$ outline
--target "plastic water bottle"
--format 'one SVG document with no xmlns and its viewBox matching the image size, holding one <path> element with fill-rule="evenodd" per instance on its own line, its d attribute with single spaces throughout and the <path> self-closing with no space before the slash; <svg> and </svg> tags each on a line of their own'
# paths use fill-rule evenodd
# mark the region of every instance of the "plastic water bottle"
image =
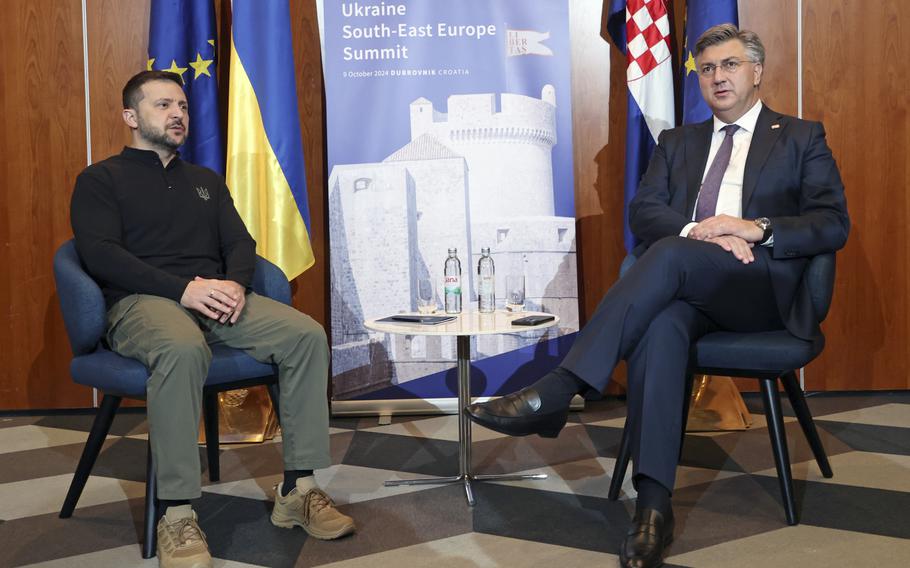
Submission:
<svg viewBox="0 0 910 568">
<path fill-rule="evenodd" d="M 457 256 L 457 248 L 448 248 L 448 257 L 445 262 L 444 273 L 445 281 L 444 285 L 445 307 L 445 312 L 451 314 L 456 314 L 462 311 L 461 269 L 461 263 Z"/>
<path fill-rule="evenodd" d="M 490 255 L 490 248 L 481 248 L 481 257 L 477 265 L 479 311 L 482 313 L 490 313 L 495 311 L 495 269 L 493 260 Z"/>
</svg>

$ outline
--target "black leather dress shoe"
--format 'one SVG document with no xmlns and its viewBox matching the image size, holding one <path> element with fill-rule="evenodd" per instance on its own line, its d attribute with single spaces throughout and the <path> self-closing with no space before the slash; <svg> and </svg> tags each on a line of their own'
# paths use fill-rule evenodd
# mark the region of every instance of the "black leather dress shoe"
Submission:
<svg viewBox="0 0 910 568">
<path fill-rule="evenodd" d="M 555 438 L 566 423 L 569 409 L 568 403 L 563 408 L 549 409 L 542 409 L 542 401 L 535 388 L 527 387 L 516 392 L 488 402 L 471 404 L 465 411 L 470 419 L 476 423 L 498 432 L 514 436 L 523 436 L 534 434 L 549 438 Z"/>
<path fill-rule="evenodd" d="M 629 530 L 621 546 L 620 553 L 620 567 L 625 568 L 656 568 L 663 565 L 663 559 L 665 550 L 673 540 L 674 518 L 671 510 L 666 518 L 655 509 L 644 509 L 636 512 Z"/>
</svg>

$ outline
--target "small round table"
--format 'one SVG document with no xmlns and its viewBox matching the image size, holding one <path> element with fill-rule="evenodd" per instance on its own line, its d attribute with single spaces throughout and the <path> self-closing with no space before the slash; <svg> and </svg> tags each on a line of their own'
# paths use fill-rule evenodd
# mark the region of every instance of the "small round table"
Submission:
<svg viewBox="0 0 910 568">
<path fill-rule="evenodd" d="M 456 336 L 457 340 L 459 455 L 459 474 L 454 476 L 425 478 L 408 480 L 390 480 L 385 482 L 385 486 L 463 483 L 468 504 L 472 507 L 475 503 L 471 481 L 505 481 L 531 479 L 545 479 L 548 475 L 539 473 L 531 474 L 476 475 L 472 472 L 471 455 L 471 423 L 464 413 L 471 401 L 470 384 L 470 366 L 471 338 L 476 335 L 511 333 L 544 329 L 558 324 L 559 316 L 542 312 L 525 312 L 515 313 L 497 309 L 493 314 L 469 311 L 459 314 L 454 321 L 435 325 L 418 324 L 403 322 L 382 322 L 377 319 L 368 320 L 363 324 L 370 330 L 392 334 Z M 534 326 L 516 326 L 511 324 L 512 320 L 529 315 L 553 316 L 553 320 Z M 449 315 L 438 311 L 436 315 Z"/>
</svg>

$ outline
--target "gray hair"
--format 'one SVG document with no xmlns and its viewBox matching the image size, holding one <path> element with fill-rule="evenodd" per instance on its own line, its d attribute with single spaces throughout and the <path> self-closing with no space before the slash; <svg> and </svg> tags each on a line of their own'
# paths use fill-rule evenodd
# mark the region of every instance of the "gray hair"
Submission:
<svg viewBox="0 0 910 568">
<path fill-rule="evenodd" d="M 751 31 L 738 29 L 736 26 L 730 23 L 726 23 L 711 27 L 704 32 L 698 39 L 695 45 L 694 56 L 698 57 L 706 48 L 720 44 L 735 39 L 743 43 L 747 57 L 752 61 L 763 65 L 765 57 L 765 49 L 758 35 Z"/>
</svg>

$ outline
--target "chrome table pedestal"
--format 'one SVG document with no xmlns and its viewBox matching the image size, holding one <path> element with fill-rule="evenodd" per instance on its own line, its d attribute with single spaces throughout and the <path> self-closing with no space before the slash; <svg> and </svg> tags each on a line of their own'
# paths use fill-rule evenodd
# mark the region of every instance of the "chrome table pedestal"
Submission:
<svg viewBox="0 0 910 568">
<path fill-rule="evenodd" d="M 466 409 L 471 402 L 470 383 L 470 367 L 471 335 L 457 335 L 458 404 L 459 409 L 458 418 L 459 474 L 453 476 L 424 478 L 403 480 L 390 480 L 385 482 L 385 486 L 440 484 L 458 483 L 463 484 L 468 504 L 474 506 L 475 500 L 471 482 L 488 481 L 541 480 L 547 478 L 547 474 L 540 473 L 528 474 L 513 474 L 477 475 L 472 472 L 471 447 L 471 422 L 466 415 Z"/>
</svg>

